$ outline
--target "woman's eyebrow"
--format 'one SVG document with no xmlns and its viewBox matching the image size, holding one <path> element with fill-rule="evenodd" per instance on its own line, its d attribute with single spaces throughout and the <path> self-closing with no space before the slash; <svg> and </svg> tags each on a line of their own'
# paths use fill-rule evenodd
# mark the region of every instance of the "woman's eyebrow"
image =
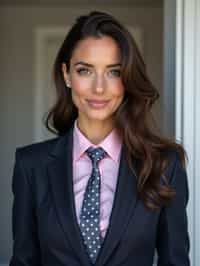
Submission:
<svg viewBox="0 0 200 266">
<path fill-rule="evenodd" d="M 75 66 L 80 64 L 88 67 L 94 67 L 94 65 L 81 61 L 77 62 L 73 65 Z M 110 64 L 105 67 L 111 68 L 109 67 L 115 67 L 123 65 L 120 63 L 116 63 L 114 64 Z"/>
</svg>

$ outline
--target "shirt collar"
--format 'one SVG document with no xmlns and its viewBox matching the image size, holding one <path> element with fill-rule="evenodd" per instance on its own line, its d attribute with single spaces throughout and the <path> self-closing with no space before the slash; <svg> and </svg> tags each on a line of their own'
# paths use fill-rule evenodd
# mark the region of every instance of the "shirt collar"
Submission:
<svg viewBox="0 0 200 266">
<path fill-rule="evenodd" d="M 88 138 L 81 132 L 77 125 L 77 120 L 75 120 L 74 125 L 73 136 L 74 150 L 73 155 L 74 161 L 76 161 L 80 159 L 80 158 L 88 148 L 92 146 L 94 148 L 98 146 L 102 147 L 115 162 L 118 162 L 120 154 L 122 143 L 121 139 L 117 133 L 117 131 L 115 128 L 97 145 L 96 145 L 90 142 Z"/>
</svg>

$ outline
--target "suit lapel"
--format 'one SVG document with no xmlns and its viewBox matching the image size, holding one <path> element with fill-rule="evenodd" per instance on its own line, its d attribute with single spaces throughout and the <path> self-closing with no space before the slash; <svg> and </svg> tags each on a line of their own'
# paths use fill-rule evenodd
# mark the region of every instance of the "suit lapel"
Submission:
<svg viewBox="0 0 200 266">
<path fill-rule="evenodd" d="M 51 154 L 54 158 L 48 166 L 48 174 L 57 213 L 64 232 L 71 245 L 81 262 L 81 265 L 86 266 L 91 265 L 90 259 L 86 251 L 82 238 L 80 229 L 77 221 L 73 191 L 73 173 L 72 169 L 73 163 L 72 159 L 73 149 L 73 127 L 71 127 L 67 134 L 59 139 Z M 95 266 L 103 266 L 107 261 L 122 237 L 124 231 L 129 220 L 133 213 L 136 203 L 137 197 L 136 176 L 131 173 L 126 161 L 124 148 L 122 147 L 117 185 L 108 229 L 96 262 Z"/>
<path fill-rule="evenodd" d="M 72 169 L 73 163 L 72 158 L 73 136 L 73 128 L 71 128 L 68 133 L 59 140 L 56 146 L 51 155 L 52 156 L 57 157 L 48 165 L 48 173 L 49 177 L 54 200 L 57 213 L 64 231 L 65 235 L 70 242 L 71 246 L 74 250 L 76 255 L 80 258 L 81 264 L 87 266 L 91 264 L 89 257 L 86 252 L 82 242 L 81 234 L 77 220 L 76 215 L 75 209 L 75 205 L 73 193 L 73 181 L 72 176 L 73 174 Z"/>
<path fill-rule="evenodd" d="M 122 149 L 119 170 L 117 186 L 115 196 L 112 210 L 108 229 L 102 246 L 98 257 L 95 266 L 103 266 L 107 261 L 112 253 L 119 242 L 127 225 L 129 220 L 133 215 L 134 210 L 136 205 L 137 195 L 136 174 L 133 175 L 130 171 L 125 156 L 125 151 L 123 147 Z"/>
</svg>

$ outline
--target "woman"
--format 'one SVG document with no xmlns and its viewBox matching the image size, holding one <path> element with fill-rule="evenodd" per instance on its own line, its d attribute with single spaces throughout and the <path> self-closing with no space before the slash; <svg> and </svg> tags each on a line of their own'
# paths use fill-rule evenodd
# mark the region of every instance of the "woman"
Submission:
<svg viewBox="0 0 200 266">
<path fill-rule="evenodd" d="M 185 166 L 186 153 L 181 145 L 156 134 L 152 128 L 151 109 L 159 95 L 147 76 L 145 64 L 131 35 L 114 17 L 102 12 L 92 12 L 87 15 L 79 17 L 67 35 L 58 53 L 54 67 L 54 76 L 57 93 L 57 101 L 46 118 L 46 127 L 57 134 L 57 138 L 17 149 L 13 181 L 14 204 L 13 209 L 13 227 L 14 245 L 10 266 L 34 265 L 57 266 L 86 266 L 90 265 L 107 266 L 152 266 L 155 249 L 158 255 L 158 265 L 189 266 L 189 241 L 186 208 L 188 200 L 188 184 Z"/>
</svg>

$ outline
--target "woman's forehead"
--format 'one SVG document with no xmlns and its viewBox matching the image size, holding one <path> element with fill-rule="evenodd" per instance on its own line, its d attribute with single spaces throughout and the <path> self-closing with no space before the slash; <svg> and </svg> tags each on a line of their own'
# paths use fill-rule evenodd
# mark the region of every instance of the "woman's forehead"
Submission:
<svg viewBox="0 0 200 266">
<path fill-rule="evenodd" d="M 108 65 L 111 64 L 115 64 L 120 63 L 120 50 L 115 40 L 108 36 L 104 36 L 100 38 L 89 37 L 85 39 L 80 41 L 75 48 L 72 55 L 71 61 L 74 63 L 77 61 L 87 61 L 87 63 L 93 64 L 97 62 L 101 62 Z"/>
</svg>

